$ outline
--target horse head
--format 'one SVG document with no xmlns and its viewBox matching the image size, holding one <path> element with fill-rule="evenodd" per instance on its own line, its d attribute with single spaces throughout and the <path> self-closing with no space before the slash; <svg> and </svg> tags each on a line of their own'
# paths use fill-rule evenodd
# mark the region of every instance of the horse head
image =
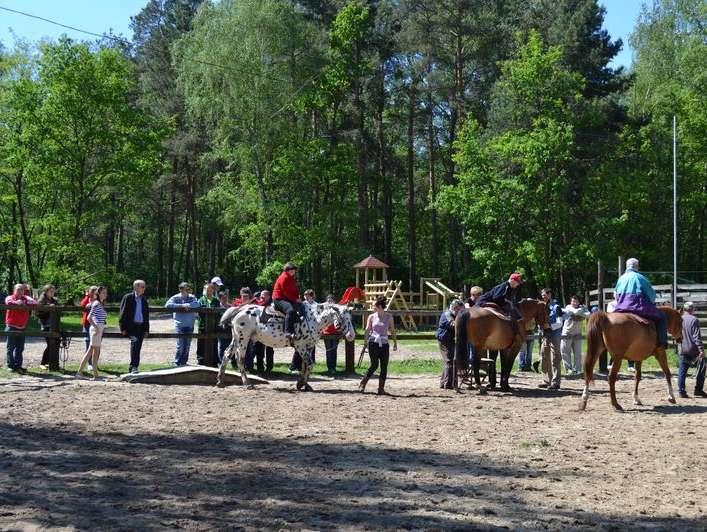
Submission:
<svg viewBox="0 0 707 532">
<path fill-rule="evenodd" d="M 350 310 L 347 306 L 330 303 L 324 303 L 316 305 L 315 312 L 318 325 L 320 330 L 329 325 L 333 324 L 345 337 L 347 341 L 352 341 L 355 337 L 355 330 L 352 322 Z"/>
<path fill-rule="evenodd" d="M 520 301 L 518 308 L 523 318 L 526 323 L 530 320 L 534 319 L 539 327 L 542 329 L 548 327 L 548 317 L 547 306 L 544 301 L 528 298 Z"/>
<path fill-rule="evenodd" d="M 676 342 L 682 342 L 682 317 L 680 312 L 668 306 L 661 306 L 657 308 L 666 315 L 667 321 L 667 330 Z"/>
</svg>

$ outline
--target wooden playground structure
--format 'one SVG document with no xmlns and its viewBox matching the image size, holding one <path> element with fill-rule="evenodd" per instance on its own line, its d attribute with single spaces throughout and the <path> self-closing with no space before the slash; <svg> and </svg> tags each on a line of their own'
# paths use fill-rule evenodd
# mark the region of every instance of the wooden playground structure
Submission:
<svg viewBox="0 0 707 532">
<path fill-rule="evenodd" d="M 371 255 L 355 265 L 354 265 L 356 276 L 356 288 L 363 291 L 364 301 L 360 301 L 366 311 L 372 311 L 377 298 L 384 296 L 387 301 L 386 311 L 400 311 L 399 317 L 403 328 L 407 330 L 417 330 L 417 324 L 415 320 L 415 310 L 441 310 L 446 308 L 453 299 L 462 297 L 461 293 L 454 291 L 441 282 L 441 278 L 427 277 L 420 278 L 419 292 L 403 291 L 401 280 L 389 280 L 387 272 L 389 266 Z M 361 277 L 363 277 L 363 286 L 361 286 Z"/>
</svg>

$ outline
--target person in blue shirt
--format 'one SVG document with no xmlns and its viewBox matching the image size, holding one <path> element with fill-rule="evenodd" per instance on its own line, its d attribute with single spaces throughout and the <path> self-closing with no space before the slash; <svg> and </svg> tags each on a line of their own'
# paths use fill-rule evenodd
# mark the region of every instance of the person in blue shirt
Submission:
<svg viewBox="0 0 707 532">
<path fill-rule="evenodd" d="M 617 281 L 614 292 L 615 292 L 614 312 L 632 313 L 653 321 L 656 327 L 657 341 L 659 347 L 667 348 L 668 344 L 667 331 L 667 319 L 664 313 L 657 308 L 655 304 L 656 294 L 649 280 L 639 272 L 639 261 L 635 258 L 629 258 L 626 262 L 626 271 Z"/>
<path fill-rule="evenodd" d="M 546 303 L 548 310 L 548 322 L 551 326 L 543 331 L 543 338 L 541 344 L 541 368 L 544 382 L 538 386 L 552 390 L 559 390 L 561 382 L 561 351 L 560 346 L 561 342 L 562 322 L 563 312 L 556 300 L 552 299 L 552 292 L 550 288 L 544 288 L 541 292 L 541 298 Z"/>
<path fill-rule="evenodd" d="M 453 367 L 455 348 L 455 320 L 458 313 L 464 309 L 464 304 L 460 299 L 455 299 L 451 303 L 448 309 L 443 312 L 440 317 L 436 334 L 443 362 L 443 367 L 440 379 L 440 388 L 455 389 L 455 377 Z"/>
<path fill-rule="evenodd" d="M 165 307 L 174 309 L 179 308 L 187 309 L 192 308 L 198 308 L 201 306 L 196 297 L 190 293 L 190 285 L 185 282 L 179 283 L 179 293 L 171 297 L 166 303 Z M 194 328 L 194 323 L 198 314 L 192 312 L 174 312 L 173 315 L 176 333 L 181 334 L 193 334 Z M 191 341 L 191 337 L 179 337 L 177 340 L 176 351 L 172 367 L 178 367 L 187 365 L 189 354 Z"/>
</svg>

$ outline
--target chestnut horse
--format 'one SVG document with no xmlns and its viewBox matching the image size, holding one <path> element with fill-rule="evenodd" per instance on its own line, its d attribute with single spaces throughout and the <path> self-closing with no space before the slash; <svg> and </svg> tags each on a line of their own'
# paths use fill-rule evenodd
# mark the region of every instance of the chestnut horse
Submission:
<svg viewBox="0 0 707 532">
<path fill-rule="evenodd" d="M 475 306 L 467 312 L 463 312 L 458 315 L 454 326 L 458 332 L 457 336 L 455 364 L 457 368 L 466 368 L 468 359 L 467 344 L 473 345 L 477 354 L 474 358 L 474 377 L 477 388 L 482 392 L 480 380 L 480 357 L 483 350 L 501 350 L 501 369 L 500 386 L 502 391 L 511 392 L 508 382 L 514 360 L 526 336 L 526 326 L 533 320 L 542 328 L 548 327 L 548 314 L 545 302 L 533 299 L 522 299 L 518 305 L 518 309 L 522 317 L 515 335 L 510 320 L 500 318 L 488 308 Z M 457 382 L 462 380 L 458 377 Z"/>
<path fill-rule="evenodd" d="M 666 349 L 662 347 L 657 347 L 657 337 L 655 328 L 645 323 L 643 319 L 629 313 L 608 313 L 599 311 L 591 315 L 588 321 L 588 344 L 584 367 L 585 384 L 579 409 L 584 410 L 586 407 L 595 364 L 600 355 L 607 351 L 611 353 L 613 360 L 608 379 L 612 406 L 619 411 L 623 410 L 616 400 L 615 384 L 620 367 L 624 358 L 635 362 L 634 405 L 642 405 L 638 397 L 638 386 L 641 379 L 641 362 L 651 355 L 655 356 L 667 380 L 669 402 L 675 404 L 675 400 L 667 358 Z M 657 308 L 666 314 L 668 331 L 677 342 L 682 340 L 682 318 L 679 312 L 666 305 Z"/>
</svg>

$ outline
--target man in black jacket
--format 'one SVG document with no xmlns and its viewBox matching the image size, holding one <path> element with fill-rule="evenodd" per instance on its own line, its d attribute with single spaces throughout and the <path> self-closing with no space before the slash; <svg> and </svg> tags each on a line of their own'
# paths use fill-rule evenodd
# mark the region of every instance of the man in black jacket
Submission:
<svg viewBox="0 0 707 532">
<path fill-rule="evenodd" d="M 520 285 L 522 281 L 521 273 L 512 273 L 507 281 L 501 283 L 479 297 L 476 304 L 479 306 L 489 303 L 494 303 L 508 314 L 513 321 L 521 320 L 521 316 L 516 306 L 517 293 L 517 289 Z"/>
<path fill-rule="evenodd" d="M 133 284 L 133 291 L 124 295 L 120 304 L 119 323 L 120 330 L 123 335 L 129 337 L 131 342 L 130 353 L 130 373 L 137 373 L 140 361 L 140 353 L 144 337 L 149 333 L 149 309 L 148 302 L 144 294 L 146 285 L 143 280 L 135 280 Z"/>
<path fill-rule="evenodd" d="M 436 335 L 439 344 L 440 352 L 443 362 L 443 366 L 442 373 L 440 377 L 440 388 L 455 389 L 456 379 L 453 368 L 455 348 L 455 319 L 457 314 L 464 309 L 464 304 L 460 299 L 455 299 L 451 303 L 448 309 L 441 314 Z"/>
</svg>

